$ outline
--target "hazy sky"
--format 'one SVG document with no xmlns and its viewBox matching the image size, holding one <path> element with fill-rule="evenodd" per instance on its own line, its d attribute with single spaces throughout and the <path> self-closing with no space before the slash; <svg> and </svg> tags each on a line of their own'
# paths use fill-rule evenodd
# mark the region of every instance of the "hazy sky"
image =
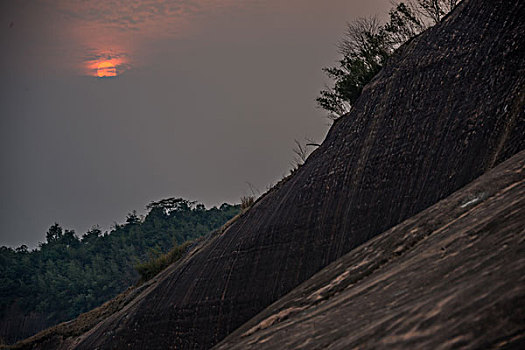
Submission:
<svg viewBox="0 0 525 350">
<path fill-rule="evenodd" d="M 315 98 L 327 81 L 320 68 L 334 63 L 338 56 L 336 44 L 345 28 L 345 22 L 357 17 L 386 14 L 391 5 L 389 0 L 95 0 L 2 0 L 0 7 L 0 75 L 0 134 L 1 170 L 0 245 L 35 247 L 55 221 L 80 235 L 96 223 L 106 230 L 114 222 L 124 222 L 127 213 L 135 209 L 142 214 L 148 202 L 168 197 L 183 197 L 210 205 L 238 202 L 240 197 L 251 192 L 249 183 L 262 192 L 290 171 L 295 139 L 302 140 L 306 137 L 322 142 L 328 126 L 323 111 L 316 108 Z"/>
</svg>

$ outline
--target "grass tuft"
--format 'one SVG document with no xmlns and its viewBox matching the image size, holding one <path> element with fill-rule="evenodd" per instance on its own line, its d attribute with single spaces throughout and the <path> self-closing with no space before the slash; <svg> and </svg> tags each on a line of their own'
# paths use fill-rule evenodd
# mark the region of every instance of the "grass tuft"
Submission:
<svg viewBox="0 0 525 350">
<path fill-rule="evenodd" d="M 245 196 L 241 197 L 241 209 L 242 211 L 246 211 L 248 209 L 253 205 L 255 201 L 255 197 L 253 196 Z"/>
</svg>

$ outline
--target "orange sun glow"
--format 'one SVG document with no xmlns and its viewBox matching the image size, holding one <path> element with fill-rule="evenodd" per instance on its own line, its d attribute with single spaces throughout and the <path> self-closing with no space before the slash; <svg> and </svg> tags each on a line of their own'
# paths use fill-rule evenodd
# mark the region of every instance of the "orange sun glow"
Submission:
<svg viewBox="0 0 525 350">
<path fill-rule="evenodd" d="M 108 78 L 115 77 L 119 75 L 124 71 L 127 64 L 123 58 L 117 57 L 110 57 L 108 58 L 96 59 L 86 62 L 87 74 L 99 78 Z"/>
<path fill-rule="evenodd" d="M 117 71 L 115 65 L 112 61 L 108 60 L 107 61 L 103 61 L 97 64 L 97 76 L 101 78 L 106 77 L 113 77 L 117 76 Z"/>
</svg>

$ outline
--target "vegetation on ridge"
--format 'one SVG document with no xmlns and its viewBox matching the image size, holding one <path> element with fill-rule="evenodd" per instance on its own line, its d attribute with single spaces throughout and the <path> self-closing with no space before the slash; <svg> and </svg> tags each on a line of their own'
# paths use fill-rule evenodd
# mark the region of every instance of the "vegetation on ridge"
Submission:
<svg viewBox="0 0 525 350">
<path fill-rule="evenodd" d="M 171 198 L 147 205 L 148 213 L 143 219 L 134 212 L 129 214 L 125 224 L 116 224 L 111 232 L 102 233 L 99 227 L 92 228 L 79 239 L 73 230 L 65 230 L 58 224 L 52 225 L 46 235 L 46 242 L 40 244 L 38 249 L 29 251 L 25 245 L 15 249 L 4 247 L 0 247 L 0 314 L 3 323 L 8 321 L 17 314 L 27 315 L 33 312 L 43 315 L 52 324 L 73 318 L 103 303 L 137 282 L 140 276 L 144 280 L 150 277 L 159 266 L 168 264 L 180 256 L 187 246 L 186 242 L 202 236 L 218 228 L 240 212 L 240 205 L 223 204 L 218 208 L 205 209 L 204 205 L 182 199 Z M 165 258 L 161 254 L 170 251 Z"/>
<path fill-rule="evenodd" d="M 327 111 L 329 119 L 336 119 L 349 111 L 360 95 L 364 87 L 381 69 L 390 55 L 401 45 L 431 26 L 437 23 L 448 13 L 457 6 L 460 0 L 408 0 L 398 3 L 389 13 L 389 21 L 385 24 L 381 24 L 375 17 L 369 18 L 361 18 L 348 24 L 343 40 L 339 43 L 339 51 L 342 56 L 336 67 L 329 67 L 322 69 L 333 82 L 332 86 L 327 86 L 316 100 L 319 107 Z"/>
<path fill-rule="evenodd" d="M 135 266 L 135 270 L 141 275 L 139 283 L 142 283 L 152 278 L 171 264 L 179 260 L 189 248 L 193 241 L 187 241 L 181 245 L 175 245 L 171 250 L 166 253 L 150 259 L 144 262 L 140 263 Z"/>
</svg>

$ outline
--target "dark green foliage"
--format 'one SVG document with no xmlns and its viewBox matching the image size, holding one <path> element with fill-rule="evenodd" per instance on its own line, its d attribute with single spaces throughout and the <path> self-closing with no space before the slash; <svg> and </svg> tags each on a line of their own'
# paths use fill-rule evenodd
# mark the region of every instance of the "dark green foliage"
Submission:
<svg viewBox="0 0 525 350">
<path fill-rule="evenodd" d="M 140 274 L 140 282 L 144 282 L 150 279 L 155 276 L 171 264 L 176 261 L 180 259 L 184 254 L 192 243 L 192 241 L 188 241 L 180 245 L 176 245 L 168 252 L 157 256 L 153 256 L 148 260 L 135 266 L 136 271 Z"/>
<path fill-rule="evenodd" d="M 142 266 L 141 272 L 148 276 L 153 272 L 153 266 L 141 263 L 147 260 L 153 251 L 161 254 L 170 251 L 167 259 L 162 260 L 162 265 L 176 260 L 185 248 L 184 242 L 200 237 L 221 226 L 240 211 L 240 206 L 224 204 L 219 208 L 206 209 L 203 205 L 181 199 L 170 199 L 148 205 L 149 212 L 143 220 L 134 212 L 128 215 L 126 223 L 121 225 L 117 224 L 111 232 L 103 234 L 99 227 L 94 227 L 79 238 L 70 230 L 64 230 L 57 224 L 52 225 L 46 235 L 46 242 L 40 244 L 39 248 L 29 252 L 25 245 L 15 249 L 0 247 L 0 307 L 1 317 L 15 303 L 26 314 L 34 311 L 45 314 L 49 319 L 58 322 L 73 318 L 105 302 L 138 281 L 140 275 L 134 270 L 134 265 Z"/>
<path fill-rule="evenodd" d="M 396 5 L 389 13 L 389 19 L 386 24 L 380 24 L 376 18 L 359 19 L 349 24 L 343 39 L 339 46 L 342 56 L 337 66 L 322 69 L 332 81 L 333 85 L 320 92 L 320 96 L 316 99 L 318 106 L 329 112 L 329 118 L 336 119 L 349 111 L 361 94 L 364 87 L 381 69 L 390 55 L 401 45 L 421 32 L 431 25 L 440 21 L 442 17 L 454 8 L 459 1 L 427 0 L 407 0 Z"/>
<path fill-rule="evenodd" d="M 339 67 L 324 68 L 325 73 L 334 81 L 334 85 L 333 89 L 321 91 L 321 95 L 317 100 L 320 107 L 334 114 L 341 115 L 348 111 L 360 95 L 363 88 L 380 70 L 389 55 L 389 52 L 384 44 L 383 33 L 366 33 L 370 44 L 356 52 L 352 52 L 344 56 L 339 62 Z"/>
</svg>

